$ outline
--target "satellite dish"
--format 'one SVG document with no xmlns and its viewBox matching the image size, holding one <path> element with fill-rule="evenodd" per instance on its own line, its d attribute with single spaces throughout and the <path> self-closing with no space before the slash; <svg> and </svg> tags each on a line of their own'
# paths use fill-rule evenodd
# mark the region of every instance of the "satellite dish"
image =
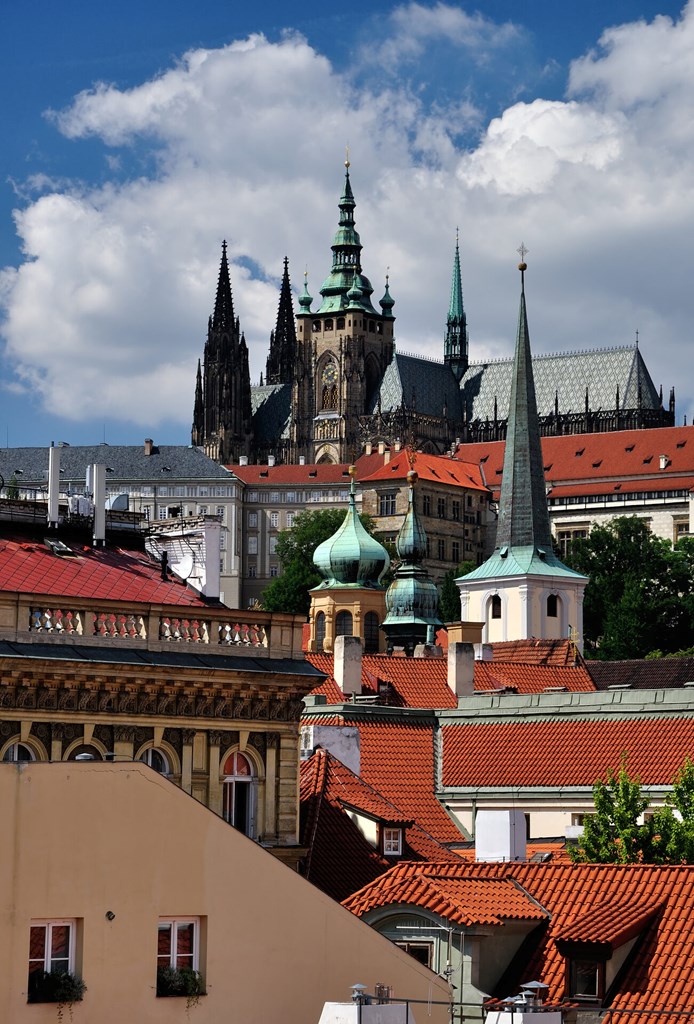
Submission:
<svg viewBox="0 0 694 1024">
<path fill-rule="evenodd" d="M 171 570 L 178 576 L 186 581 L 191 576 L 194 566 L 194 557 L 190 554 L 185 554 L 181 560 L 174 565 L 171 566 Z"/>
<path fill-rule="evenodd" d="M 113 511 L 129 511 L 129 495 L 126 493 L 121 493 L 106 499 L 105 507 Z"/>
</svg>

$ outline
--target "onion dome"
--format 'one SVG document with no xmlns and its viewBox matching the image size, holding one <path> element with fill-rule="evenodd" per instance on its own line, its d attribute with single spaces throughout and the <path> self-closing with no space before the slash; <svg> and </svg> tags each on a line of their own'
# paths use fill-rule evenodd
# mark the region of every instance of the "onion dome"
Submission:
<svg viewBox="0 0 694 1024">
<path fill-rule="evenodd" d="M 393 317 L 392 311 L 395 303 L 389 291 L 389 275 L 386 275 L 385 290 L 384 294 L 380 301 L 380 305 L 382 310 L 383 316 L 391 318 Z"/>
<path fill-rule="evenodd" d="M 362 298 L 362 291 L 359 285 L 359 279 L 357 273 L 355 271 L 350 289 L 349 290 L 346 297 L 348 302 L 348 307 L 359 306 Z"/>
<path fill-rule="evenodd" d="M 386 617 L 381 625 L 387 638 L 389 651 L 395 646 L 403 646 L 408 655 L 412 654 L 416 645 L 428 642 L 431 632 L 443 624 L 438 615 L 438 589 L 420 562 L 426 557 L 426 534 L 417 516 L 414 504 L 414 487 L 419 475 L 413 470 L 408 473 L 409 495 L 408 511 L 396 541 L 396 548 L 401 561 L 394 578 L 386 593 Z"/>
<path fill-rule="evenodd" d="M 305 272 L 304 279 L 304 289 L 298 300 L 301 313 L 310 313 L 310 309 L 313 299 L 308 290 L 307 279 L 307 272 Z"/>
<path fill-rule="evenodd" d="M 315 589 L 350 586 L 364 588 L 378 588 L 380 579 L 389 567 L 390 561 L 387 551 L 378 541 L 367 532 L 360 520 L 356 510 L 355 480 L 356 470 L 354 466 L 350 466 L 349 472 L 352 477 L 348 509 L 342 524 L 335 534 L 319 545 L 314 552 L 313 561 L 322 577 L 322 583 Z"/>
</svg>

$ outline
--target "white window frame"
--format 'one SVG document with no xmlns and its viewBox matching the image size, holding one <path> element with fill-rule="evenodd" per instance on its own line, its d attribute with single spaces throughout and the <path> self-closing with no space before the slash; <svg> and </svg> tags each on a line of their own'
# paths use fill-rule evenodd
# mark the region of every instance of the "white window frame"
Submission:
<svg viewBox="0 0 694 1024">
<path fill-rule="evenodd" d="M 159 955 L 157 946 L 157 970 L 161 967 L 170 967 L 177 970 L 177 940 L 178 926 L 182 925 L 187 926 L 193 925 L 193 949 L 192 953 L 193 961 L 191 969 L 199 972 L 200 925 L 200 917 L 189 917 L 175 916 L 159 918 L 157 927 L 159 932 L 163 926 L 169 926 L 171 930 L 172 941 L 168 964 L 163 963 L 163 958 Z"/>
<path fill-rule="evenodd" d="M 248 528 L 257 528 L 258 522 L 258 516 L 257 512 L 248 512 Z"/>
<path fill-rule="evenodd" d="M 45 936 L 43 964 L 42 970 L 47 972 L 51 972 L 51 954 L 53 929 L 57 927 L 69 927 L 68 955 L 67 959 L 68 963 L 67 970 L 70 974 L 75 972 L 76 933 L 77 923 L 76 919 L 31 919 L 29 928 L 45 928 Z M 41 962 L 36 958 L 28 958 L 28 964 Z"/>
<path fill-rule="evenodd" d="M 2 761 L 8 763 L 28 763 L 36 760 L 36 753 L 28 744 L 16 739 L 6 748 L 2 756 Z M 17 754 L 20 747 L 24 748 L 30 755 L 28 758 L 18 758 Z"/>
<path fill-rule="evenodd" d="M 279 528 L 279 512 L 273 510 L 270 514 L 270 524 L 271 528 Z"/>
<path fill-rule="evenodd" d="M 292 511 L 287 511 L 285 516 L 286 520 L 286 524 L 287 528 L 293 528 L 294 522 L 295 513 Z"/>
<path fill-rule="evenodd" d="M 401 828 L 387 827 L 383 827 L 383 852 L 384 856 L 402 856 L 402 846 L 403 840 Z"/>
</svg>

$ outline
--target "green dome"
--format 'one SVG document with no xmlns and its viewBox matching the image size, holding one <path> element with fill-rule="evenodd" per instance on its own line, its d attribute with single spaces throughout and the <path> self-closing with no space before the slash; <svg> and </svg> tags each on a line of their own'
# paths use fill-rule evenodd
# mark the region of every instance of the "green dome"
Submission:
<svg viewBox="0 0 694 1024">
<path fill-rule="evenodd" d="M 386 549 L 366 531 L 360 520 L 356 510 L 354 476 L 352 467 L 352 482 L 348 509 L 342 524 L 336 533 L 318 546 L 313 555 L 314 564 L 322 576 L 322 583 L 315 589 L 350 586 L 365 588 L 378 588 L 380 579 L 389 567 L 390 560 Z"/>
<path fill-rule="evenodd" d="M 308 290 L 307 279 L 307 274 L 305 274 L 304 283 L 304 289 L 298 300 L 302 313 L 309 313 L 313 299 Z"/>
<path fill-rule="evenodd" d="M 380 305 L 384 316 L 392 317 L 392 310 L 395 303 L 389 291 L 389 282 L 388 277 L 386 277 L 385 290 L 384 294 L 380 301 Z"/>
</svg>

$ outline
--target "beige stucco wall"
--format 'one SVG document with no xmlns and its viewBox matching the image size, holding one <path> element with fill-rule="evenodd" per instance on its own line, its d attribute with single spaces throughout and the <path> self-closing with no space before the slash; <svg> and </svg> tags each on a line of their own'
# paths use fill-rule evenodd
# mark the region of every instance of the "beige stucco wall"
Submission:
<svg viewBox="0 0 694 1024">
<path fill-rule="evenodd" d="M 30 920 L 42 918 L 77 918 L 81 928 L 81 971 L 88 988 L 83 1002 L 74 1006 L 74 1021 L 120 1024 L 124 1021 L 161 1022 L 281 1021 L 285 1024 L 309 1024 L 318 1020 L 324 1001 L 348 999 L 350 985 L 360 981 L 372 992 L 376 983 L 392 984 L 398 997 L 447 1000 L 448 985 L 186 794 L 143 764 L 63 763 L 0 764 L 0 798 L 5 823 L 0 835 L 0 963 L 1 1018 L 14 1024 L 56 1021 L 55 1004 L 26 1005 L 26 994 Z M 201 916 L 206 934 L 204 971 L 208 994 L 188 1012 L 184 998 L 156 998 L 155 988 L 158 917 Z M 433 1007 L 431 1021 L 446 1021 L 446 1007 Z"/>
</svg>

